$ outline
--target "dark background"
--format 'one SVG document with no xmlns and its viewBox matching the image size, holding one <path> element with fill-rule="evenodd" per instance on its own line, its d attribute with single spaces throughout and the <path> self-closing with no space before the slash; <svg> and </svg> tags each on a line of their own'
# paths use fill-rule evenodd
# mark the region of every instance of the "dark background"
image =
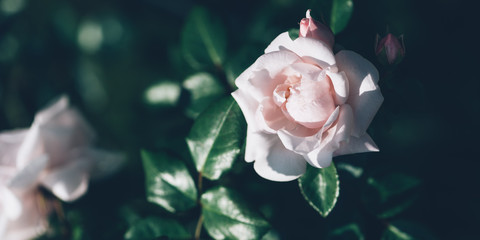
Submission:
<svg viewBox="0 0 480 240">
<path fill-rule="evenodd" d="M 80 109 L 98 132 L 100 147 L 125 151 L 129 156 L 128 166 L 115 177 L 92 185 L 89 194 L 76 203 L 64 205 L 75 239 L 115 239 L 121 237 L 128 227 L 130 215 L 166 214 L 156 206 L 147 204 L 144 199 L 143 174 L 138 152 L 140 148 L 169 149 L 188 159 L 183 140 L 194 120 L 184 114 L 183 106 L 161 108 L 149 106 L 143 99 L 144 91 L 152 84 L 165 79 L 179 82 L 197 71 L 186 64 L 180 49 L 181 30 L 190 9 L 196 5 L 204 6 L 224 21 L 227 31 L 227 60 L 239 56 L 245 58 L 243 68 L 252 63 L 275 36 L 291 28 L 296 28 L 306 9 L 312 8 L 312 16 L 322 18 L 321 10 L 308 0 L 232 1 L 147 0 L 135 1 L 54 0 L 34 1 L 1 0 L 0 11 L 0 130 L 28 127 L 36 111 L 61 93 L 69 94 L 73 104 Z M 239 160 L 231 174 L 222 180 L 224 184 L 234 186 L 266 214 L 271 211 L 272 224 L 282 238 L 314 238 L 325 235 L 334 227 L 353 221 L 360 225 L 367 239 L 379 239 L 387 221 L 406 220 L 418 223 L 439 239 L 474 239 L 479 237 L 480 210 L 478 145 L 480 106 L 479 52 L 477 34 L 479 19 L 473 1 L 442 0 L 438 1 L 399 0 L 354 1 L 354 11 L 348 26 L 336 36 L 336 43 L 361 54 L 378 66 L 382 77 L 380 84 L 385 100 L 369 131 L 381 149 L 381 153 L 339 157 L 334 161 L 358 165 L 364 169 L 366 178 L 401 173 L 421 180 L 418 196 L 410 207 L 392 219 L 380 220 L 363 208 L 361 186 L 365 182 L 340 171 L 341 190 L 339 202 L 329 217 L 323 220 L 302 198 L 295 183 L 276 183 L 263 180 L 254 173 L 251 165 Z M 381 66 L 373 53 L 375 34 L 385 34 L 387 27 L 391 33 L 405 36 L 406 56 L 403 62 L 394 69 Z M 93 43 L 82 39 L 82 31 L 101 32 L 102 40 Z M 188 215 L 181 219 L 190 225 Z"/>
</svg>

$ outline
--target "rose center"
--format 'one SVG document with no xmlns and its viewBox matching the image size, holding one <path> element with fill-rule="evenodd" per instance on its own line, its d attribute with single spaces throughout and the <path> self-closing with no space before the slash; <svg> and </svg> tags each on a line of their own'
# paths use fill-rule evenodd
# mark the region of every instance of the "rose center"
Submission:
<svg viewBox="0 0 480 240">
<path fill-rule="evenodd" d="M 276 87 L 273 94 L 273 98 L 276 105 L 280 107 L 287 118 L 300 124 L 308 128 L 321 128 L 335 108 L 335 104 L 331 92 L 331 85 L 329 82 L 329 78 L 320 74 L 314 79 L 308 74 L 295 73 L 287 76 L 284 82 Z"/>
</svg>

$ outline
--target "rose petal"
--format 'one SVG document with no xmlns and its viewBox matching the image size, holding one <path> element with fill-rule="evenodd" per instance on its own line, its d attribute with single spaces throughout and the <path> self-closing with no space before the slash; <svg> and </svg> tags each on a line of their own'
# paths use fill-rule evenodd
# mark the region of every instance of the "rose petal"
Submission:
<svg viewBox="0 0 480 240">
<path fill-rule="evenodd" d="M 349 105 L 345 104 L 340 107 L 338 118 L 337 122 L 329 129 L 322 135 L 322 140 L 319 146 L 312 151 L 304 155 L 306 160 L 313 166 L 319 168 L 327 167 L 330 165 L 334 152 L 340 147 L 342 142 L 347 141 L 350 137 L 352 129 L 353 119 L 353 111 Z"/>
<path fill-rule="evenodd" d="M 22 142 L 25 138 L 28 132 L 28 129 L 20 129 L 22 130 L 17 130 L 2 132 L 0 135 L 0 167 L 16 167 L 16 161 L 18 150 Z M 1 182 L 1 176 L 0 179 Z"/>
<path fill-rule="evenodd" d="M 69 103 L 69 99 L 66 95 L 62 95 L 59 99 L 52 103 L 48 106 L 36 114 L 35 117 L 34 122 L 39 125 L 50 122 L 55 116 L 68 108 Z"/>
<path fill-rule="evenodd" d="M 67 202 L 76 200 L 86 192 L 88 187 L 88 169 L 90 162 L 85 159 L 75 159 L 69 164 L 53 170 L 49 171 L 41 181 L 42 185 L 48 189 L 55 195 L 62 200 Z"/>
<path fill-rule="evenodd" d="M 89 145 L 95 138 L 93 131 L 80 114 L 76 110 L 70 109 L 60 113 L 49 122 L 40 126 L 40 136 L 45 150 L 44 151 L 48 153 L 50 157 L 49 167 L 54 167 L 63 164 L 68 157 L 69 153 L 72 149 L 82 148 Z"/>
<path fill-rule="evenodd" d="M 290 94 L 285 106 L 289 116 L 297 122 L 308 128 L 321 128 L 324 124 L 335 108 L 335 104 L 331 94 L 330 83 L 324 79 L 317 81 L 311 81 L 311 80 L 302 78 L 301 84 L 297 86 L 291 87 Z"/>
<path fill-rule="evenodd" d="M 327 68 L 327 67 L 335 64 L 335 58 L 331 49 L 324 42 L 309 38 L 300 37 L 292 41 L 287 31 L 276 37 L 265 50 L 265 54 L 266 53 L 287 49 L 295 53 L 302 58 L 302 60 L 315 63 L 322 68 Z"/>
<path fill-rule="evenodd" d="M 16 174 L 13 178 L 9 181 L 8 186 L 13 189 L 23 190 L 27 190 L 33 187 L 37 183 L 38 179 L 42 172 L 46 169 L 49 159 L 47 155 L 43 154 L 35 158 L 27 165 L 19 171 Z"/>
<path fill-rule="evenodd" d="M 260 127 L 261 126 L 257 126 L 257 121 L 255 115 L 259 106 L 259 102 L 257 101 L 253 98 L 246 92 L 242 89 L 238 89 L 230 94 L 232 95 L 232 96 L 240 107 L 248 125 L 252 130 L 259 131 Z"/>
<path fill-rule="evenodd" d="M 295 132 L 299 130 L 283 129 L 278 131 L 277 133 L 284 146 L 289 150 L 293 151 L 299 154 L 306 154 L 320 147 L 322 140 L 322 136 L 323 132 L 331 126 L 339 117 L 340 107 L 337 107 L 332 113 L 324 125 L 320 130 L 317 130 L 317 133 L 311 136 L 305 136 L 299 135 Z"/>
<path fill-rule="evenodd" d="M 301 61 L 299 57 L 296 54 L 289 51 L 276 51 L 260 56 L 255 63 L 237 78 L 235 82 L 238 88 L 244 90 L 259 102 L 266 96 L 271 96 L 276 86 L 284 81 L 285 76 L 279 75 L 284 68 L 295 62 Z"/>
<path fill-rule="evenodd" d="M 2 196 L 0 200 L 0 208 L 2 211 L 2 215 L 5 215 L 8 220 L 16 219 L 21 215 L 22 211 L 22 204 L 20 200 L 7 188 L 3 187 L 0 187 L 0 196 Z M 2 236 L 1 233 L 0 236 Z"/>
<path fill-rule="evenodd" d="M 350 154 L 368 152 L 378 152 L 379 150 L 375 143 L 374 142 L 368 134 L 364 134 L 364 135 L 358 138 L 353 136 L 351 136 L 349 140 L 346 142 L 342 142 L 339 149 L 335 151 L 333 155 L 336 156 Z"/>
<path fill-rule="evenodd" d="M 46 204 L 39 204 L 39 199 L 40 197 L 37 191 L 33 191 L 22 195 L 19 199 L 22 204 L 22 213 L 16 218 L 7 220 L 7 224 L 8 226 L 5 230 L 4 234 L 0 235 L 2 238 L 2 240 L 8 240 L 31 239 L 37 237 L 46 231 L 48 223 L 47 220 L 48 220 L 47 215 L 50 211 L 48 204 L 48 202 L 43 202 Z"/>
<path fill-rule="evenodd" d="M 290 181 L 296 179 L 304 173 L 306 168 L 306 163 L 302 156 L 294 153 L 286 149 L 276 135 L 257 132 L 249 132 L 247 134 L 247 143 L 245 156 L 247 162 L 255 160 L 254 168 L 257 173 L 264 178 L 274 181 Z"/>
<path fill-rule="evenodd" d="M 28 131 L 22 143 L 19 147 L 16 159 L 16 165 L 18 169 L 22 169 L 29 165 L 32 160 L 38 156 L 44 154 L 44 148 L 40 136 L 40 130 L 38 126 L 32 126 Z"/>
<path fill-rule="evenodd" d="M 337 73 L 329 71 L 326 71 L 326 75 L 328 75 L 331 81 L 333 86 L 333 90 L 335 91 L 335 102 L 337 105 L 341 105 L 345 103 L 347 101 L 349 94 L 349 83 L 347 78 L 345 72 L 341 72 Z"/>
<path fill-rule="evenodd" d="M 355 119 L 354 128 L 352 134 L 353 136 L 358 137 L 362 136 L 366 131 L 383 101 L 383 97 L 377 84 L 379 77 L 377 69 L 367 60 L 353 51 L 342 50 L 335 56 L 337 60 L 337 64 L 339 71 L 344 71 L 349 81 L 349 96 L 347 101 L 352 107 Z"/>
<path fill-rule="evenodd" d="M 271 97 L 266 97 L 262 102 L 259 107 L 256 114 L 257 126 L 262 126 L 261 129 L 265 131 L 270 133 L 274 133 L 281 128 L 289 124 L 289 120 L 285 116 L 281 108 L 276 105 Z"/>
</svg>

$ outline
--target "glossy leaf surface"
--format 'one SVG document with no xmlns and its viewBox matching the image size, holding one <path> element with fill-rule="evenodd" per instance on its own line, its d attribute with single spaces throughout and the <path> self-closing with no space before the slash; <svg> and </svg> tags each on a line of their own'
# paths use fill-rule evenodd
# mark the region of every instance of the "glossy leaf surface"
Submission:
<svg viewBox="0 0 480 240">
<path fill-rule="evenodd" d="M 228 96 L 213 104 L 200 115 L 196 120 L 187 138 L 187 143 L 195 163 L 197 169 L 205 177 L 211 180 L 216 180 L 226 171 L 230 169 L 234 161 L 240 152 L 245 134 L 245 126 L 246 124 L 240 109 L 231 96 Z"/>
<path fill-rule="evenodd" d="M 202 208 L 202 213 L 204 217 L 204 225 L 210 236 L 216 239 L 260 239 L 270 228 L 269 223 L 258 213 L 251 209 L 238 193 L 224 187 L 218 187 L 204 193 L 201 198 Z"/>
<path fill-rule="evenodd" d="M 147 200 L 159 205 L 170 212 L 184 211 L 196 205 L 197 191 L 194 182 L 187 169 L 184 163 L 177 159 L 165 153 L 153 153 L 145 151 L 141 151 L 146 181 Z"/>
<path fill-rule="evenodd" d="M 308 166 L 305 174 L 301 176 L 298 180 L 300 189 L 302 194 L 309 204 L 316 210 L 325 218 L 331 211 L 335 205 L 339 194 L 339 182 L 337 172 L 334 164 L 332 163 L 329 167 L 320 169 Z"/>
</svg>

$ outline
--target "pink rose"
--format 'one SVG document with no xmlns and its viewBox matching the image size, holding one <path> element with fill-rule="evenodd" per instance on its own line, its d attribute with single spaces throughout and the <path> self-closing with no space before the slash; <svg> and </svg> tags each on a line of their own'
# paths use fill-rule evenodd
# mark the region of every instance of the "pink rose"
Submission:
<svg viewBox="0 0 480 240">
<path fill-rule="evenodd" d="M 32 237 L 19 237 L 21 233 L 39 233 L 42 226 L 46 226 L 48 211 L 38 206 L 38 199 L 42 197 L 37 187 L 42 186 L 51 191 L 55 196 L 64 201 L 74 201 L 86 192 L 89 178 L 107 175 L 117 169 L 123 160 L 123 155 L 93 148 L 94 133 L 79 112 L 69 106 L 68 98 L 64 96 L 49 107 L 37 113 L 31 127 L 27 129 L 8 131 L 0 133 L 0 192 L 2 192 L 0 200 L 0 239 L 27 239 Z"/>
<path fill-rule="evenodd" d="M 383 101 L 383 97 L 377 84 L 379 76 L 375 67 L 368 61 L 352 51 L 343 50 L 334 55 L 331 46 L 315 36 L 300 37 L 293 41 L 286 32 L 279 35 L 266 49 L 264 54 L 235 80 L 238 89 L 232 94 L 242 110 L 248 124 L 245 158 L 247 162 L 255 161 L 254 168 L 259 175 L 272 181 L 288 181 L 296 179 L 305 172 L 307 162 L 314 167 L 321 168 L 329 166 L 334 156 L 379 150 L 366 131 L 373 118 Z"/>
</svg>

